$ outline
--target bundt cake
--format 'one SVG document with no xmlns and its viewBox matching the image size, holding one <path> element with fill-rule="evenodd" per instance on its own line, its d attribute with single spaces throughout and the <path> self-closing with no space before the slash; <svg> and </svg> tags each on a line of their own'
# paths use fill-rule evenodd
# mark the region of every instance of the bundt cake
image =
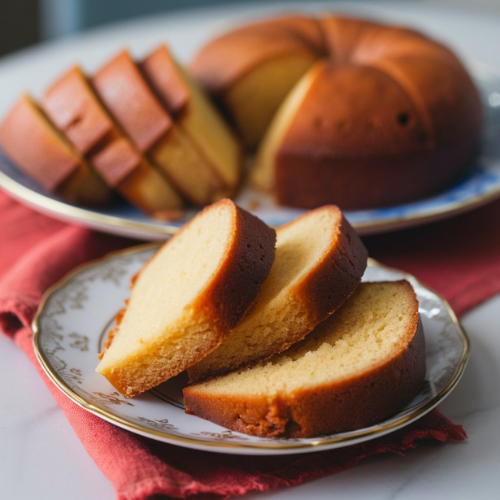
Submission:
<svg viewBox="0 0 500 500">
<path fill-rule="evenodd" d="M 425 376 L 426 364 L 424 335 L 419 318 L 417 299 L 411 285 L 405 281 L 362 283 L 344 305 L 304 339 L 268 362 L 239 372 L 235 372 L 183 389 L 186 411 L 236 431 L 264 437 L 309 437 L 357 429 L 374 424 L 397 413 L 417 395 Z"/>
<path fill-rule="evenodd" d="M 277 229 L 276 257 L 270 273 L 254 303 L 243 319 L 222 342 L 220 346 L 188 370 L 190 381 L 198 381 L 231 371 L 270 357 L 300 340 L 329 315 L 335 311 L 355 290 L 366 268 L 367 252 L 359 238 L 336 206 L 326 206 L 310 212 Z"/>
<path fill-rule="evenodd" d="M 115 189 L 132 204 L 142 210 L 153 215 L 182 207 L 183 201 L 168 181 L 132 144 L 114 122 L 95 94 L 89 82 L 79 67 L 73 67 L 48 89 L 43 97 L 41 104 L 47 115 L 78 151 L 87 158 L 89 162 L 111 188 Z"/>
<path fill-rule="evenodd" d="M 464 172 L 477 148 L 482 114 L 479 94 L 471 78 L 457 57 L 443 45 L 411 29 L 332 15 L 316 18 L 298 15 L 278 18 L 245 26 L 220 36 L 202 48 L 190 67 L 195 78 L 213 97 L 250 146 L 261 143 L 251 178 L 254 185 L 273 194 L 279 204 L 308 209 L 333 202 L 343 209 L 356 209 L 401 203 L 432 194 Z"/>
<path fill-rule="evenodd" d="M 27 95 L 23 95 L 12 108 L 0 124 L 0 145 L 8 156 L 24 173 L 32 178 L 48 191 L 57 194 L 71 203 L 93 206 L 102 206 L 108 204 L 112 198 L 112 194 L 103 181 L 88 164 L 85 160 L 56 129 L 35 102 Z"/>
<path fill-rule="evenodd" d="M 118 315 L 116 329 L 112 332 L 96 371 L 105 376 L 114 387 L 127 397 L 132 397 L 153 387 L 185 370 L 217 347 L 230 330 L 235 327 L 254 300 L 269 272 L 274 259 L 275 231 L 228 199 L 224 199 L 206 208 L 187 224 L 159 250 L 140 272 L 134 281 L 130 298 L 123 312 Z"/>
<path fill-rule="evenodd" d="M 182 195 L 195 204 L 203 206 L 234 192 L 234 185 L 229 189 L 221 183 L 220 178 L 214 174 L 213 168 L 181 126 L 177 123 L 158 99 L 140 70 L 127 51 L 123 51 L 99 70 L 91 80 L 100 98 L 118 122 L 131 138 L 140 151 L 152 160 L 170 179 Z M 239 170 L 239 163 L 235 167 Z"/>
</svg>

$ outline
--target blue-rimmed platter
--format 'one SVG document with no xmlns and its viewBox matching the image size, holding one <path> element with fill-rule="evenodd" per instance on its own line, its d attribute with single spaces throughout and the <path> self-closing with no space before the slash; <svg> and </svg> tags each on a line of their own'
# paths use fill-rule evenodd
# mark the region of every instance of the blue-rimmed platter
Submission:
<svg viewBox="0 0 500 500">
<path fill-rule="evenodd" d="M 431 197 L 402 205 L 369 210 L 346 211 L 345 215 L 359 234 L 373 234 L 422 224 L 448 217 L 470 210 L 500 197 L 500 110 L 500 72 L 475 61 L 471 67 L 476 81 L 481 91 L 485 113 L 480 154 L 468 173 L 445 190 Z M 105 232 L 149 240 L 161 240 L 172 234 L 196 213 L 195 209 L 187 210 L 181 219 L 171 222 L 161 222 L 143 214 L 124 201 L 106 209 L 89 209 L 71 205 L 44 190 L 20 171 L 0 150 L 0 187 L 36 210 L 65 221 L 74 222 Z M 251 211 L 271 226 L 278 226 L 296 218 L 304 211 L 275 205 L 270 196 L 245 188 L 235 200 L 239 205 Z"/>
</svg>

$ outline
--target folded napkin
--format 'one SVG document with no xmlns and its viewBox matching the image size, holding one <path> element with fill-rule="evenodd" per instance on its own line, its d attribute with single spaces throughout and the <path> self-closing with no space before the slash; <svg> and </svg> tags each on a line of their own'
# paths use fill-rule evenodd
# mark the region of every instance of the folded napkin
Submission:
<svg viewBox="0 0 500 500">
<path fill-rule="evenodd" d="M 422 440 L 444 441 L 466 439 L 462 427 L 451 422 L 436 410 L 406 428 L 378 439 L 346 448 L 300 455 L 261 457 L 227 455 L 196 451 L 161 443 L 135 435 L 112 425 L 80 408 L 55 388 L 39 367 L 33 352 L 31 322 L 44 291 L 76 265 L 101 256 L 109 251 L 135 244 L 132 240 L 106 235 L 54 221 L 19 204 L 0 192 L 0 330 L 18 344 L 36 366 L 88 452 L 115 487 L 119 500 L 142 500 L 159 494 L 177 498 L 226 498 L 252 491 L 264 491 L 274 488 L 294 485 L 346 469 L 368 456 L 386 452 L 401 453 L 416 446 Z M 372 256 L 387 264 L 411 272 L 446 297 L 457 312 L 462 313 L 500 291 L 500 233 L 490 231 L 491 222 L 500 218 L 500 201 L 451 220 L 397 233 L 364 238 Z"/>
</svg>

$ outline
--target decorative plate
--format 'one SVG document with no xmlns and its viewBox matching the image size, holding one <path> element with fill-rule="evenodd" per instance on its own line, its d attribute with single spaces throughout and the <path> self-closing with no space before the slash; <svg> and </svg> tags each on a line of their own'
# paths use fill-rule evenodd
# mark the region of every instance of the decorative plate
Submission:
<svg viewBox="0 0 500 500">
<path fill-rule="evenodd" d="M 361 234 L 377 233 L 425 223 L 454 215 L 486 203 L 500 196 L 500 147 L 497 139 L 500 132 L 500 72 L 479 63 L 473 63 L 472 70 L 482 95 L 485 111 L 481 154 L 468 174 L 436 196 L 401 205 L 369 210 L 346 211 L 345 215 L 355 229 Z M 162 240 L 175 231 L 195 214 L 196 210 L 188 210 L 180 221 L 168 223 L 157 221 L 143 214 L 125 202 L 106 209 L 88 209 L 71 205 L 44 190 L 20 171 L 0 150 L 0 187 L 29 206 L 48 215 L 70 222 L 76 222 L 101 231 L 150 240 Z M 247 188 L 234 200 L 241 206 L 251 211 L 270 225 L 276 226 L 286 223 L 301 214 L 302 210 L 277 206 L 269 197 Z"/>
<path fill-rule="evenodd" d="M 397 270 L 388 268 L 370 260 L 363 279 L 369 281 L 408 279 L 416 290 L 427 343 L 427 375 L 420 392 L 399 414 L 376 425 L 354 431 L 304 439 L 274 439 L 253 437 L 234 432 L 202 419 L 184 413 L 182 389 L 187 380 L 183 374 L 138 397 L 126 399 L 113 388 L 104 377 L 95 373 L 97 358 L 108 332 L 114 326 L 114 318 L 128 296 L 130 279 L 155 252 L 157 245 L 152 244 L 119 252 L 78 269 L 50 290 L 46 295 L 33 324 L 35 350 L 42 367 L 60 390 L 83 408 L 112 423 L 132 432 L 164 442 L 201 450 L 237 454 L 280 454 L 301 453 L 346 446 L 378 437 L 409 424 L 427 413 L 445 398 L 459 381 L 467 361 L 470 343 L 455 315 L 445 301 L 410 275 Z"/>
</svg>

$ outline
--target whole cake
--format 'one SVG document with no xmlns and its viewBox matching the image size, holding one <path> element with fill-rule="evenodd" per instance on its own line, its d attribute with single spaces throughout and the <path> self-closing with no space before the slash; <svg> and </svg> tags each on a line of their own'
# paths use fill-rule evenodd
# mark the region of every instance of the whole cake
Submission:
<svg viewBox="0 0 500 500">
<path fill-rule="evenodd" d="M 418 393 L 425 376 L 426 366 L 424 334 L 419 319 L 418 302 L 414 291 L 408 281 L 362 283 L 342 307 L 301 341 L 264 364 L 184 388 L 186 411 L 236 431 L 264 437 L 308 437 L 351 430 L 374 424 L 398 412 Z"/>
<path fill-rule="evenodd" d="M 333 203 L 344 209 L 356 209 L 401 203 L 429 195 L 441 189 L 464 172 L 476 152 L 482 114 L 479 94 L 469 74 L 457 57 L 446 47 L 414 30 L 357 19 L 330 15 L 319 18 L 298 15 L 273 19 L 241 27 L 209 42 L 194 59 L 190 68 L 197 81 L 209 92 L 250 148 L 258 147 L 257 159 L 251 175 L 252 183 L 259 188 L 273 193 L 279 204 L 305 208 L 310 208 Z"/>
</svg>

